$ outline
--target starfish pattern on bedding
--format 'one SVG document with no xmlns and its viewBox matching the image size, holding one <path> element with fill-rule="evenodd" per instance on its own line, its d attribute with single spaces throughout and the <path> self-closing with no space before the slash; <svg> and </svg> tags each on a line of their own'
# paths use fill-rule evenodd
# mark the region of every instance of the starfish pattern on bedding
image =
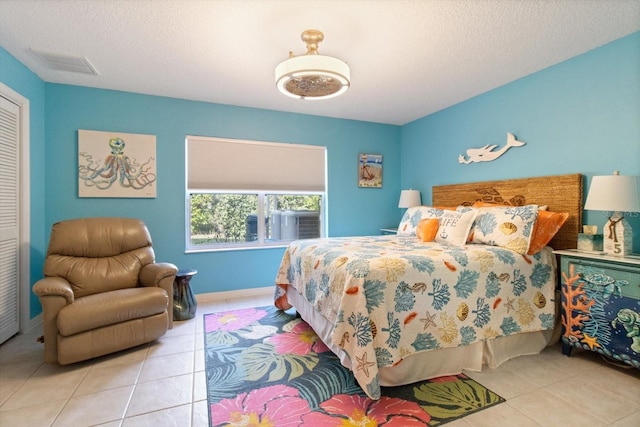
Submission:
<svg viewBox="0 0 640 427">
<path fill-rule="evenodd" d="M 362 357 L 361 358 L 356 356 L 357 364 L 357 371 L 363 371 L 366 376 L 369 377 L 369 370 L 368 368 L 376 365 L 376 363 L 374 362 L 368 362 L 367 359 L 367 353 L 364 353 Z"/>
<path fill-rule="evenodd" d="M 436 327 L 437 326 L 434 320 L 436 316 L 436 314 L 430 314 L 427 310 L 425 318 L 421 318 L 420 321 L 424 323 L 424 330 L 425 330 L 430 326 Z"/>
<path fill-rule="evenodd" d="M 513 305 L 513 304 L 515 301 L 516 300 L 508 297 L 506 302 L 505 305 L 507 309 L 507 314 L 512 310 L 516 311 Z"/>
</svg>

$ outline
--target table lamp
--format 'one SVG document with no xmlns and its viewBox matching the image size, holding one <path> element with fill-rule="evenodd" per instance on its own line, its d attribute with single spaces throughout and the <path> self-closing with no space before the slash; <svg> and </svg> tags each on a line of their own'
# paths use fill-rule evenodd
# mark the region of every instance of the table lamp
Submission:
<svg viewBox="0 0 640 427">
<path fill-rule="evenodd" d="M 416 206 L 420 206 L 421 202 L 421 198 L 419 190 L 408 189 L 410 190 L 402 190 L 401 192 L 400 199 L 398 204 L 398 208 L 408 208 Z"/>
<path fill-rule="evenodd" d="M 623 212 L 640 212 L 640 198 L 637 177 L 620 175 L 618 171 L 614 171 L 613 175 L 592 177 L 584 210 L 614 211 L 603 228 L 603 249 L 607 255 L 622 256 L 630 254 L 632 249 L 632 228 L 624 218 Z"/>
</svg>

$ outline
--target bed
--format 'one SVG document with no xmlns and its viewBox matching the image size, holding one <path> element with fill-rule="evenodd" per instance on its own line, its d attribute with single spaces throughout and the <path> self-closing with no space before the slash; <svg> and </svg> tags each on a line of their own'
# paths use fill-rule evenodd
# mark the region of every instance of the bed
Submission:
<svg viewBox="0 0 640 427">
<path fill-rule="evenodd" d="M 366 394 L 373 399 L 381 398 L 381 386 L 395 386 L 469 370 L 480 371 L 483 365 L 495 367 L 514 357 L 538 352 L 558 338 L 558 311 L 556 258 L 551 249 L 575 248 L 582 220 L 583 179 L 581 173 L 509 180 L 433 186 L 431 205 L 407 209 L 396 236 L 365 236 L 299 240 L 291 243 L 285 251 L 276 280 L 275 305 L 281 309 L 294 308 L 354 375 Z M 562 213 L 564 220 L 551 241 L 534 251 L 532 242 L 543 217 L 541 212 Z M 439 226 L 433 241 L 423 241 L 422 226 L 435 219 Z"/>
</svg>

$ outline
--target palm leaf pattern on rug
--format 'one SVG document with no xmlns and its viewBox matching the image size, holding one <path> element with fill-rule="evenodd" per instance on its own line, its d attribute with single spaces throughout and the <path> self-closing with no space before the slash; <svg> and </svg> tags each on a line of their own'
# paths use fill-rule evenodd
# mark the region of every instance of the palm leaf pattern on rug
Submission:
<svg viewBox="0 0 640 427">
<path fill-rule="evenodd" d="M 357 383 L 351 371 L 342 366 L 337 356 L 331 352 L 310 327 L 293 313 L 279 311 L 273 306 L 208 314 L 204 317 L 205 329 L 205 356 L 210 425 L 330 426 L 335 425 L 399 426 L 406 427 L 442 424 L 504 401 L 502 398 L 464 375 L 451 376 L 400 387 L 384 388 L 381 400 L 370 400 Z"/>
<path fill-rule="evenodd" d="M 431 426 L 442 424 L 437 420 L 448 421 L 459 418 L 489 407 L 504 401 L 500 396 L 463 374 L 447 376 L 405 387 L 383 388 L 383 394 L 415 401 L 428 413 L 432 416 Z"/>
<path fill-rule="evenodd" d="M 435 417 L 442 418 L 452 418 L 459 417 L 467 413 L 473 412 L 493 404 L 500 402 L 500 397 L 484 387 L 475 382 L 470 382 L 462 380 L 443 383 L 434 382 L 422 384 L 414 389 L 414 394 L 421 407 Z"/>
</svg>

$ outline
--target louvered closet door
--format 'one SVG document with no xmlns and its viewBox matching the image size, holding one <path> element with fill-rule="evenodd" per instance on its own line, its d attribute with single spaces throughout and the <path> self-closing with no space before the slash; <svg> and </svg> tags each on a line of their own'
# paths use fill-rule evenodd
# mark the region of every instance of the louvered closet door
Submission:
<svg viewBox="0 0 640 427">
<path fill-rule="evenodd" d="M 0 95 L 0 343 L 4 342 L 19 331 L 19 308 L 18 267 L 19 243 L 18 204 L 19 187 L 18 176 L 19 160 L 18 156 L 19 150 L 19 107 Z"/>
</svg>

